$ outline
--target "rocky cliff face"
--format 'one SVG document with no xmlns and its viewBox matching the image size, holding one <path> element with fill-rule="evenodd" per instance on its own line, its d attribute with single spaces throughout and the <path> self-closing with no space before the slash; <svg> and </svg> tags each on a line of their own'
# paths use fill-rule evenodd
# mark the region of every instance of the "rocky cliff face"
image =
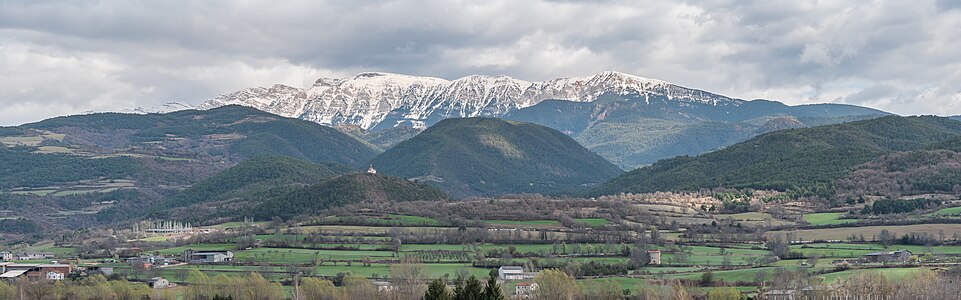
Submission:
<svg viewBox="0 0 961 300">
<path fill-rule="evenodd" d="M 616 72 L 606 72 L 592 76 L 560 78 L 542 82 L 529 82 L 505 76 L 472 75 L 451 81 L 439 78 L 369 72 L 342 79 L 322 78 L 317 80 L 311 88 L 303 89 L 280 85 L 268 88 L 256 87 L 222 95 L 201 104 L 199 108 L 205 109 L 234 104 L 248 106 L 279 115 L 307 120 L 327 125 L 349 124 L 375 130 L 403 124 L 418 128 L 426 127 L 446 118 L 455 117 L 502 116 L 512 111 L 534 105 L 546 99 L 556 99 L 590 103 L 605 94 L 635 94 L 647 97 L 666 97 L 672 101 L 717 105 L 738 105 L 744 101 L 697 90 L 686 88 L 662 81 Z"/>
</svg>

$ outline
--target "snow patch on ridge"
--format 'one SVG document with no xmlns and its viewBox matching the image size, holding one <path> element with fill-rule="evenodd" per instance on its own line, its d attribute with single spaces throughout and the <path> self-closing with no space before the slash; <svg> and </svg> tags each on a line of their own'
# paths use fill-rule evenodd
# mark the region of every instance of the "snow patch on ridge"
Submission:
<svg viewBox="0 0 961 300">
<path fill-rule="evenodd" d="M 663 96 L 673 101 L 718 105 L 727 103 L 738 105 L 744 101 L 679 86 L 663 81 L 618 72 L 608 71 L 596 75 L 554 79 L 542 82 L 531 82 L 504 76 L 472 75 L 452 80 L 437 78 L 378 72 L 364 72 L 348 78 L 319 78 L 310 88 L 302 89 L 277 84 L 269 88 L 250 88 L 216 97 L 200 104 L 200 110 L 233 104 L 247 106 L 283 116 L 307 120 L 326 125 L 353 124 L 369 130 L 386 120 L 394 120 L 384 125 L 407 123 L 425 124 L 449 117 L 501 116 L 511 111 L 531 106 L 548 99 L 589 102 L 604 94 L 638 94 L 648 98 L 652 96 Z"/>
</svg>

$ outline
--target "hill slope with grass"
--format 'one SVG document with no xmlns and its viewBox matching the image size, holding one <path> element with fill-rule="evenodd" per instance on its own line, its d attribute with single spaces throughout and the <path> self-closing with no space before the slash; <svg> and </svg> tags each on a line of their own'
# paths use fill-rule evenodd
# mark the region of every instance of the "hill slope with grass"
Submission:
<svg viewBox="0 0 961 300">
<path fill-rule="evenodd" d="M 886 116 L 881 118 L 808 128 L 791 129 L 768 133 L 724 149 L 693 157 L 681 157 L 660 161 L 648 167 L 639 168 L 617 177 L 591 191 L 590 195 L 607 195 L 627 192 L 684 191 L 718 187 L 790 190 L 796 193 L 829 196 L 833 193 L 833 182 L 849 174 L 854 167 L 893 152 L 918 150 L 934 144 L 945 142 L 961 135 L 961 123 L 947 118 Z"/>
<path fill-rule="evenodd" d="M 251 108 L 238 106 L 226 106 L 203 111 L 187 110 L 164 114 L 148 114 L 144 115 L 113 113 L 103 113 L 58 117 L 20 126 L 21 131 L 42 130 L 66 135 L 62 142 L 65 147 L 110 153 L 118 152 L 202 159 L 211 157 L 239 161 L 262 155 L 282 155 L 315 162 L 335 162 L 356 166 L 362 165 L 378 153 L 377 149 L 333 128 L 306 121 L 281 117 Z"/>
<path fill-rule="evenodd" d="M 353 173 L 335 177 L 316 184 L 296 189 L 285 194 L 265 201 L 250 212 L 251 215 L 261 219 L 270 219 L 276 217 L 287 219 L 297 216 L 315 214 L 319 211 L 334 207 L 364 202 L 391 202 L 443 200 L 449 198 L 445 193 L 429 186 L 409 181 L 402 178 L 377 174 Z"/>
<path fill-rule="evenodd" d="M 193 185 L 165 202 L 164 207 L 188 206 L 199 203 L 235 198 L 269 197 L 269 195 L 281 193 L 291 185 L 317 183 L 331 177 L 349 172 L 350 168 L 344 165 L 333 163 L 325 163 L 317 164 L 288 157 L 280 156 L 265 156 L 251 159 L 243 162 Z"/>
<path fill-rule="evenodd" d="M 314 183 L 328 177 L 343 173 L 345 167 L 327 164 L 331 162 L 359 168 L 366 165 L 380 151 L 377 147 L 332 128 L 306 121 L 281 117 L 250 108 L 237 106 L 226 106 L 203 111 L 189 110 L 163 114 L 137 114 L 103 113 L 58 117 L 19 126 L 0 128 L 0 193 L 5 201 L 0 201 L 0 210 L 11 210 L 11 217 L 21 217 L 36 221 L 43 227 L 70 227 L 79 224 L 106 224 L 142 217 L 146 209 L 159 205 L 207 178 L 240 163 L 253 159 L 248 168 L 261 161 L 254 159 L 263 156 L 284 156 L 303 161 L 294 163 L 284 159 L 272 159 L 280 165 L 271 168 L 261 166 L 244 172 L 244 176 L 228 173 L 212 180 L 227 181 L 199 186 L 182 195 L 182 205 L 202 201 L 222 201 L 231 192 L 238 194 L 261 189 L 248 190 L 243 180 L 259 182 L 257 176 L 271 176 L 289 172 L 305 183 Z M 309 162 L 324 165 L 291 168 Z"/>
<path fill-rule="evenodd" d="M 557 100 L 546 100 L 535 105 L 509 113 L 504 119 L 530 122 L 550 127 L 570 135 L 587 148 L 626 169 L 647 165 L 659 160 L 684 155 L 695 155 L 719 149 L 767 132 L 783 129 L 823 125 L 884 116 L 885 112 L 863 107 L 835 104 L 822 104 L 790 106 L 774 101 L 760 100 L 737 102 L 699 103 L 678 102 L 663 96 L 628 94 L 606 94 L 591 102 L 577 102 Z"/>
<path fill-rule="evenodd" d="M 416 136 L 395 146 L 374 159 L 373 165 L 382 173 L 425 182 L 459 197 L 472 196 L 489 196 L 511 193 L 541 193 L 569 191 L 602 182 L 622 172 L 618 167 L 582 146 L 566 135 L 553 129 L 535 124 L 489 118 L 445 119 Z"/>
</svg>

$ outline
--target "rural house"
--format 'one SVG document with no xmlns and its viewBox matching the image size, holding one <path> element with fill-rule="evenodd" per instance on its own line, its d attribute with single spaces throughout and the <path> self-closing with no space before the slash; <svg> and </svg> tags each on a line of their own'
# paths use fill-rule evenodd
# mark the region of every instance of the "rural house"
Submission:
<svg viewBox="0 0 961 300">
<path fill-rule="evenodd" d="M 390 282 L 384 281 L 373 281 L 372 284 L 376 289 L 379 292 L 386 293 L 395 291 L 396 287 L 392 284 Z"/>
<path fill-rule="evenodd" d="M 235 255 L 230 251 L 209 251 L 199 252 L 192 250 L 185 250 L 183 257 L 183 261 L 193 264 L 216 263 L 222 263 L 231 261 Z"/>
<path fill-rule="evenodd" d="M 651 265 L 660 265 L 661 263 L 661 251 L 657 250 L 647 250 L 648 258 L 649 258 L 648 263 Z"/>
<path fill-rule="evenodd" d="M 534 293 L 538 286 L 535 282 L 528 281 L 518 283 L 515 287 L 515 297 L 522 299 L 533 299 Z"/>
<path fill-rule="evenodd" d="M 21 253 L 14 254 L 16 260 L 35 260 L 46 259 L 55 258 L 54 254 L 50 253 L 42 252 L 25 252 Z"/>
<path fill-rule="evenodd" d="M 171 287 L 171 283 L 166 279 L 159 277 L 155 277 L 150 279 L 147 283 L 150 288 L 159 289 Z"/>
<path fill-rule="evenodd" d="M 908 261 L 912 255 L 911 251 L 905 250 L 898 250 L 893 252 L 875 252 L 869 253 L 863 256 L 862 259 L 865 263 L 904 263 Z"/>
<path fill-rule="evenodd" d="M 145 269 L 150 268 L 154 266 L 165 266 L 170 265 L 177 262 L 171 259 L 163 257 L 155 256 L 141 256 L 139 257 L 133 257 L 127 259 L 127 263 L 133 267 L 141 268 Z"/>
<path fill-rule="evenodd" d="M 0 263 L 0 279 L 9 280 L 15 280 L 23 276 L 31 280 L 40 280 L 44 279 L 61 280 L 71 273 L 72 269 L 71 265 L 59 264 L 26 264 L 4 263 Z"/>
<path fill-rule="evenodd" d="M 66 278 L 66 274 L 52 271 L 51 272 L 47 272 L 46 277 L 46 279 L 51 280 L 63 280 Z"/>
<path fill-rule="evenodd" d="M 503 266 L 498 269 L 498 277 L 502 280 L 521 280 L 532 279 L 538 274 L 535 272 L 524 272 L 523 267 L 517 266 Z"/>
</svg>

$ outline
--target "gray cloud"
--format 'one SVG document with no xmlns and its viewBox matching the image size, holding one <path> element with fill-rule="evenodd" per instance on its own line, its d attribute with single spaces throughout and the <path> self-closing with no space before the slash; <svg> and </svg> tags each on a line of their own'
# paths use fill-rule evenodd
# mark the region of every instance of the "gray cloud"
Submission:
<svg viewBox="0 0 961 300">
<path fill-rule="evenodd" d="M 601 1 L 292 1 L 103 1 L 0 1 L 0 124 L 10 125 L 87 110 L 112 110 L 177 101 L 196 103 L 224 92 L 279 83 L 302 86 L 321 76 L 343 77 L 362 71 L 382 71 L 453 78 L 473 74 L 503 74 L 529 80 L 590 74 L 606 70 L 618 70 L 746 99 L 765 98 L 791 103 L 840 102 L 866 105 L 902 114 L 961 114 L 961 21 L 961 9 L 951 0 L 846 2 L 842 1 Z"/>
</svg>

